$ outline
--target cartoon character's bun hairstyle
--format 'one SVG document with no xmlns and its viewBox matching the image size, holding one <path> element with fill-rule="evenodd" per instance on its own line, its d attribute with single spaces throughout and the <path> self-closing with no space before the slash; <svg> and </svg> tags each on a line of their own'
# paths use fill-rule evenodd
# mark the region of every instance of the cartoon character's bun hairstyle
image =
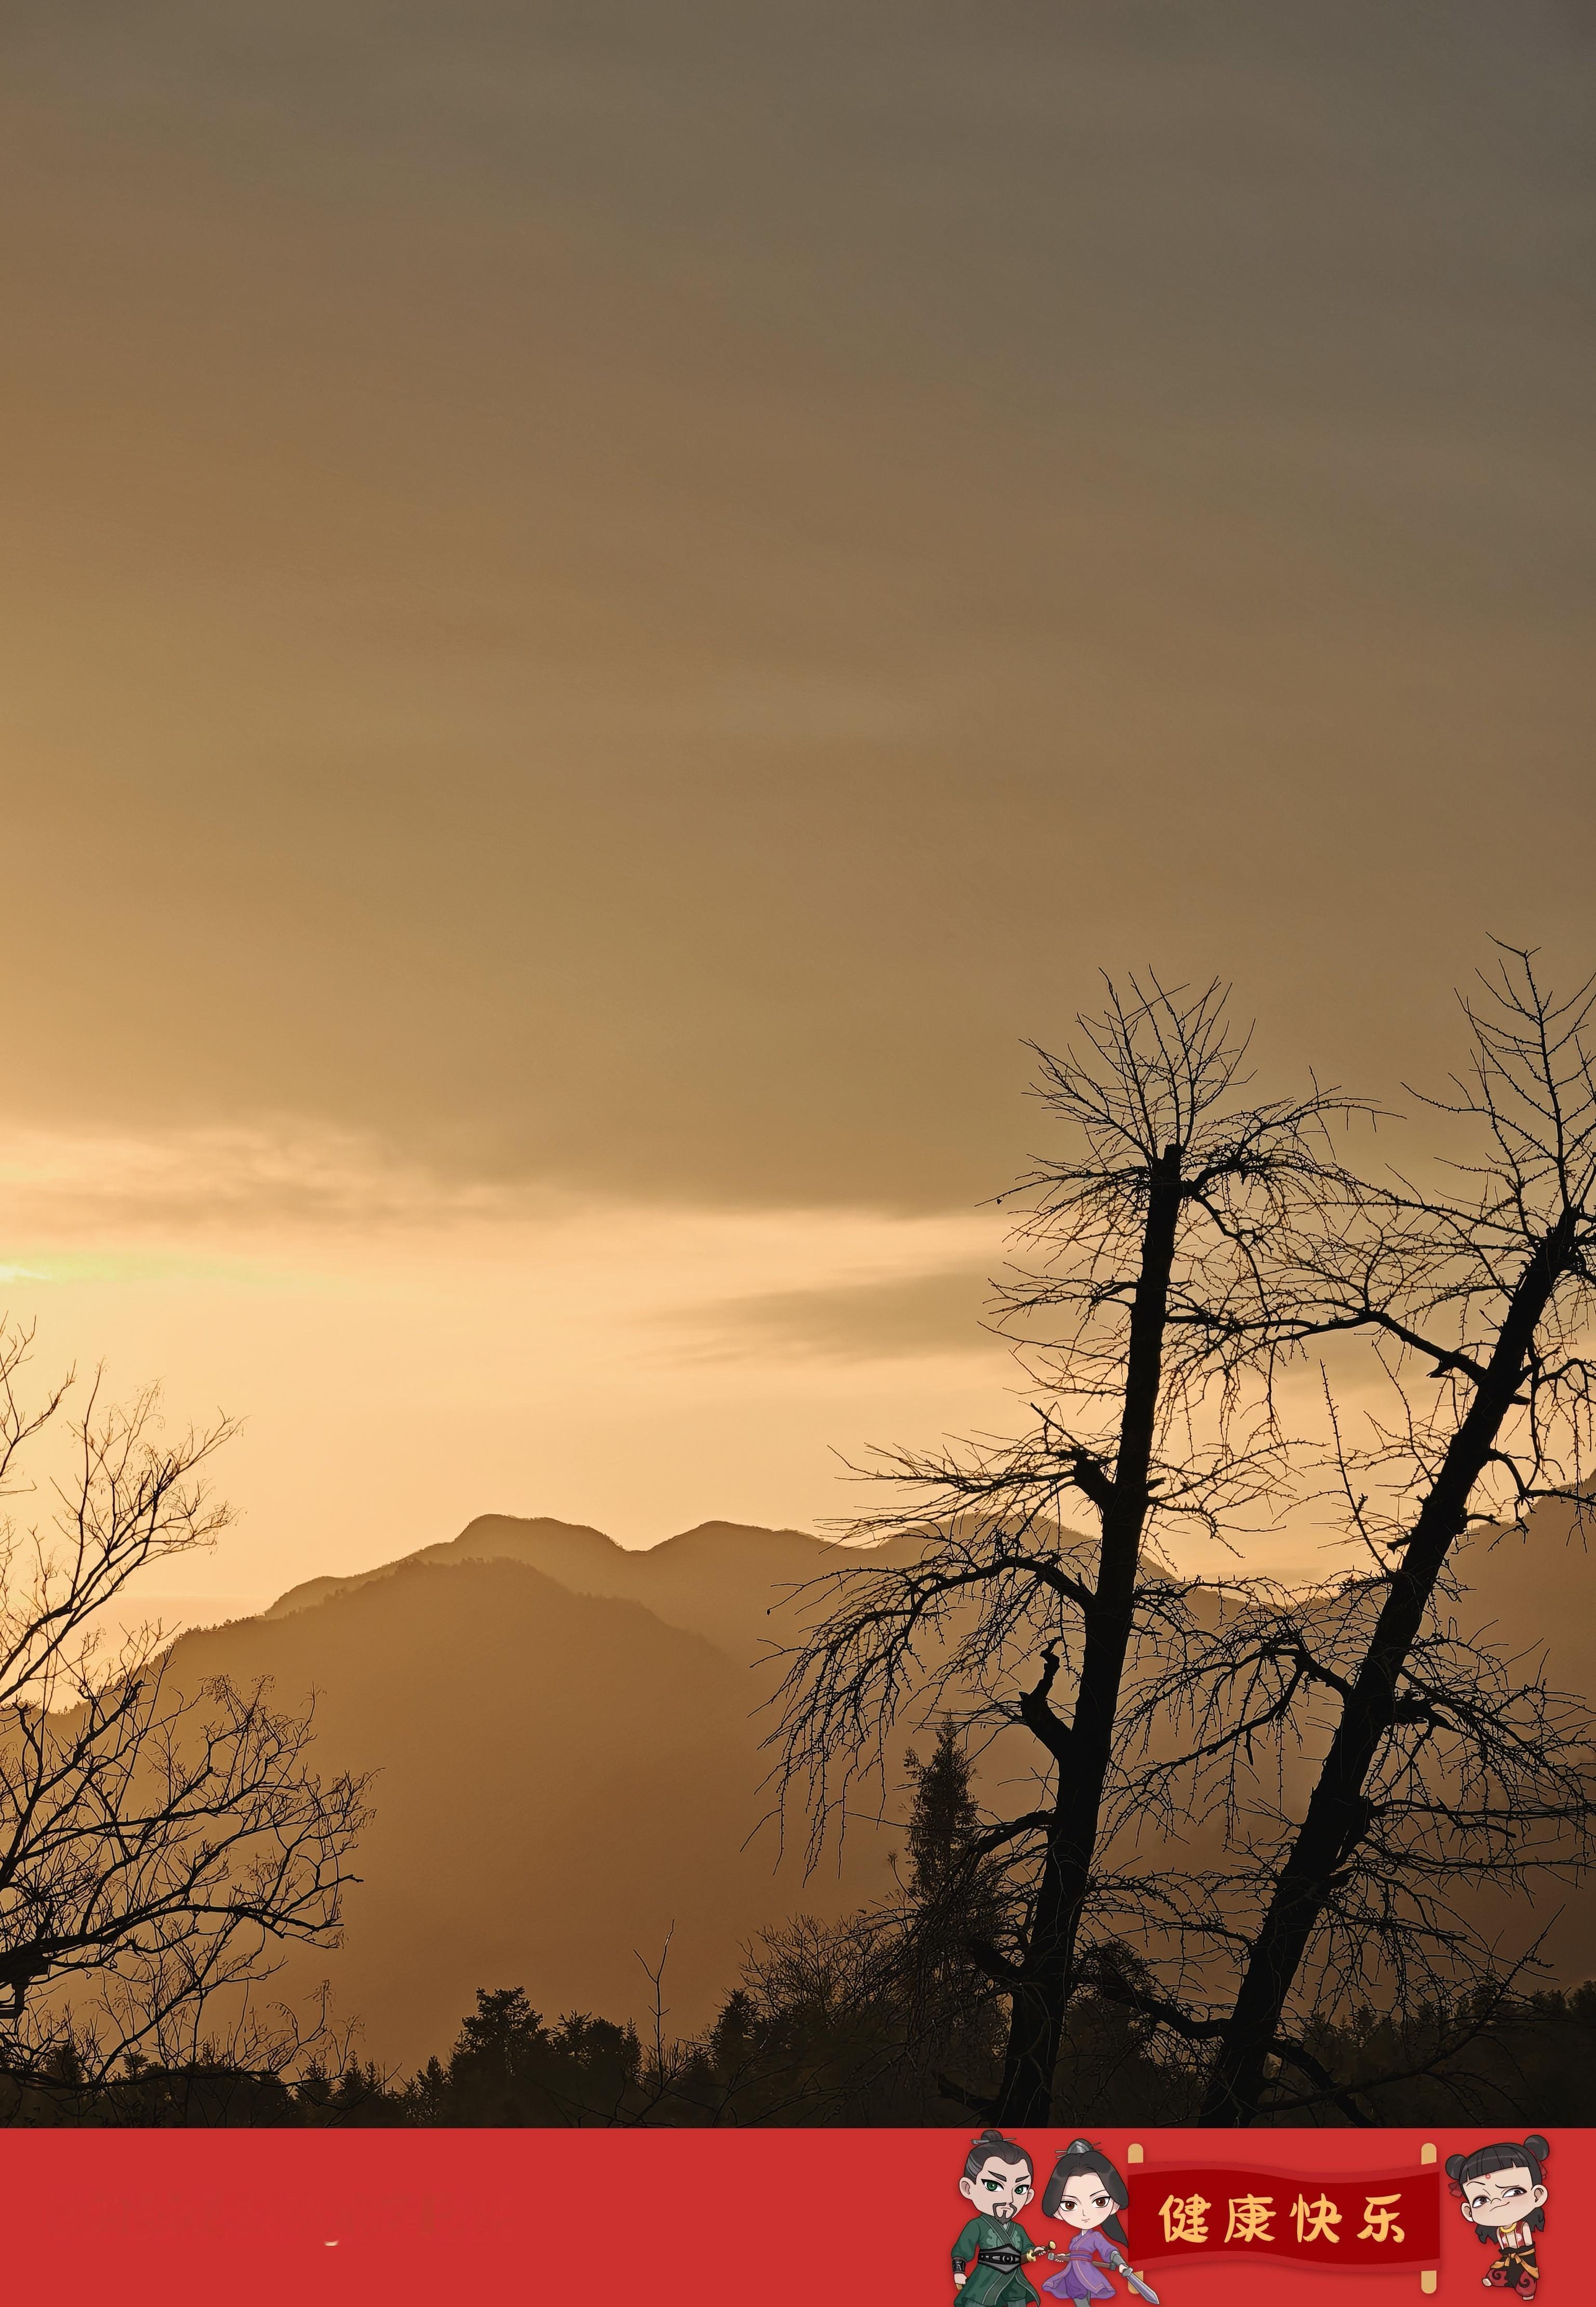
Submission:
<svg viewBox="0 0 1596 2307">
<path fill-rule="evenodd" d="M 1034 2182 L 1034 2167 L 1030 2153 L 1017 2143 L 1008 2139 L 1000 2130 L 985 2130 L 974 2139 L 965 2168 L 965 2178 L 976 2178 L 987 2163 L 994 2159 L 1010 2165 L 1024 2164 L 1028 2174 Z"/>
<path fill-rule="evenodd" d="M 1058 2218 L 1065 2189 L 1071 2180 L 1092 2172 L 1119 2210 L 1127 2208 L 1129 2197 L 1128 2185 L 1110 2158 L 1084 2137 L 1072 2140 L 1060 2157 L 1043 2191 L 1041 2207 L 1043 2216 Z M 1103 2219 L 1100 2231 L 1120 2244 L 1128 2244 L 1127 2234 L 1116 2212 Z"/>
<path fill-rule="evenodd" d="M 1541 2165 L 1549 2153 L 1549 2142 L 1540 2135 L 1532 2134 L 1521 2142 L 1498 2141 L 1465 2154 L 1448 2157 L 1446 2167 L 1453 2196 L 1462 2198 L 1470 2181 L 1497 2171 L 1523 2168 L 1528 2172 L 1532 2188 L 1542 2183 Z M 1528 2225 L 1536 2231 L 1544 2227 L 1544 2210 L 1538 2206 L 1525 2217 Z M 1475 2233 L 1480 2242 L 1493 2241 L 1497 2230 L 1476 2225 Z"/>
</svg>

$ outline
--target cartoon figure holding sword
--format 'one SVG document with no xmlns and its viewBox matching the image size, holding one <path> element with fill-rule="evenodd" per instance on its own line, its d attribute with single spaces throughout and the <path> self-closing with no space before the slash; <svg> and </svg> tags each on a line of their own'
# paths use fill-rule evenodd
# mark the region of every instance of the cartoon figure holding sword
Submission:
<svg viewBox="0 0 1596 2307">
<path fill-rule="evenodd" d="M 1043 2255 L 1041 2246 L 1034 2244 L 1017 2217 L 1034 2194 L 1034 2166 L 1028 2151 L 997 2131 L 988 2130 L 974 2140 L 958 2191 L 974 2206 L 974 2213 L 952 2245 L 953 2277 L 959 2307 L 1040 2307 L 1037 2292 L 1019 2270 L 1025 2260 Z"/>
<path fill-rule="evenodd" d="M 1114 2245 L 1128 2240 L 1116 2213 L 1128 2205 L 1129 2189 L 1111 2161 L 1087 2140 L 1078 2138 L 1071 2141 L 1059 2159 L 1042 2197 L 1043 2214 L 1076 2229 L 1068 2243 L 1063 2272 L 1046 2280 L 1042 2288 L 1053 2297 L 1071 2301 L 1111 2299 L 1115 2289 L 1095 2261 L 1101 2260 L 1114 2268 L 1142 2300 L 1158 2307 L 1158 2294 L 1133 2272 Z"/>
</svg>

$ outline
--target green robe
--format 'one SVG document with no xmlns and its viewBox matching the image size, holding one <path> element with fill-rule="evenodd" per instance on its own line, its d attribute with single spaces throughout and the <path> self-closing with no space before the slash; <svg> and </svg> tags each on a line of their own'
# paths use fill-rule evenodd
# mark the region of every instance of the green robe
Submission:
<svg viewBox="0 0 1596 2307">
<path fill-rule="evenodd" d="M 1021 2271 L 978 2264 L 970 2270 L 966 2283 L 957 2290 L 958 2307 L 1037 2307 L 1039 2294 Z M 1014 2248 L 1028 2254 L 1035 2246 L 1019 2224 L 979 2215 L 966 2225 L 951 2248 L 954 2272 L 963 2272 L 982 2249 Z"/>
</svg>

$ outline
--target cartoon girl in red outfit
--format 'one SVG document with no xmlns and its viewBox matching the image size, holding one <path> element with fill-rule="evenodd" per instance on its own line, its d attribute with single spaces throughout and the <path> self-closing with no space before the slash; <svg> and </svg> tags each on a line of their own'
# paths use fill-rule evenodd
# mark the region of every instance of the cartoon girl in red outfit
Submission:
<svg viewBox="0 0 1596 2307">
<path fill-rule="evenodd" d="M 1447 2159 L 1446 2168 L 1463 2216 L 1472 2224 L 1479 2241 L 1496 2245 L 1498 2255 L 1482 2280 L 1485 2287 L 1512 2290 L 1522 2302 L 1533 2301 L 1538 2286 L 1535 2235 L 1544 2226 L 1543 2206 L 1549 2197 L 1540 2169 L 1549 2148 L 1546 2139 L 1533 2134 L 1521 2142 L 1498 2142 Z"/>
</svg>

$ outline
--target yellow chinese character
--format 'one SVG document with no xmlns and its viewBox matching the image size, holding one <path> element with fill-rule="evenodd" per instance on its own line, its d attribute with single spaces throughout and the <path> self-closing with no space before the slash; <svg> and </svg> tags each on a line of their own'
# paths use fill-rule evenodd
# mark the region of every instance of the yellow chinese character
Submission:
<svg viewBox="0 0 1596 2307">
<path fill-rule="evenodd" d="M 1315 2242 L 1322 2238 L 1334 2243 L 1339 2243 L 1340 2236 L 1332 2230 L 1340 2225 L 1343 2215 L 1337 2206 L 1322 2193 L 1317 2201 L 1309 2205 L 1300 2194 L 1293 2208 L 1298 2243 Z"/>
<path fill-rule="evenodd" d="M 1200 2243 L 1209 2240 L 1205 2216 L 1211 2205 L 1199 2195 L 1195 2194 L 1190 2198 L 1182 2200 L 1172 2196 L 1166 2200 L 1161 2210 L 1165 2242 L 1181 2241 Z"/>
<path fill-rule="evenodd" d="M 1273 2198 L 1248 2195 L 1239 2199 L 1231 2199 L 1229 2204 L 1229 2223 L 1225 2240 L 1247 2243 L 1257 2241 L 1270 2243 L 1274 2240 L 1268 2226 L 1273 2215 Z"/>
<path fill-rule="evenodd" d="M 1357 2240 L 1371 2240 L 1377 2243 L 1393 2242 L 1400 2243 L 1405 2239 L 1403 2228 L 1394 2223 L 1394 2207 L 1400 2204 L 1401 2197 L 1399 2193 L 1366 2199 L 1365 2225 L 1359 2234 Z"/>
</svg>

